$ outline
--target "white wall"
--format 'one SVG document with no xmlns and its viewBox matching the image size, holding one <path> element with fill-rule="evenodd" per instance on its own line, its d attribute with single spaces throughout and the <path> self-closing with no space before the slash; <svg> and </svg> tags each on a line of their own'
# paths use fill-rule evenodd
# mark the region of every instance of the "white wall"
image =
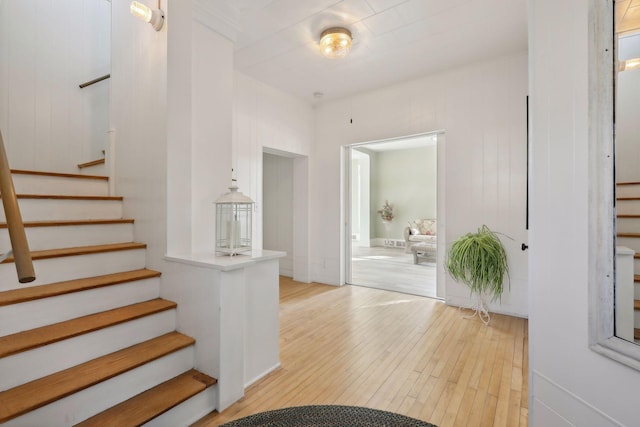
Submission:
<svg viewBox="0 0 640 427">
<path fill-rule="evenodd" d="M 378 152 L 375 157 L 375 177 L 371 180 L 376 183 L 372 190 L 372 199 L 371 211 L 375 214 L 373 237 L 382 238 L 404 239 L 404 230 L 410 220 L 428 218 L 437 218 L 437 150 L 435 145 L 429 147 Z M 387 229 L 377 213 L 388 199 L 394 210 L 394 217 Z"/>
<path fill-rule="evenodd" d="M 217 377 L 220 359 L 218 339 L 222 336 L 217 324 L 220 302 L 219 280 L 206 269 L 164 261 L 165 254 L 188 253 L 206 251 L 214 256 L 214 200 L 225 191 L 230 182 L 231 146 L 232 66 L 231 43 L 194 19 L 193 6 L 190 1 L 163 2 L 167 18 L 160 32 L 131 16 L 128 0 L 112 0 L 113 13 L 112 98 L 112 124 L 116 132 L 116 193 L 124 196 L 125 216 L 135 218 L 134 238 L 147 244 L 147 266 L 162 272 L 161 296 L 178 303 L 177 329 L 197 339 L 195 367 Z"/>
<path fill-rule="evenodd" d="M 287 255 L 279 260 L 279 271 L 282 276 L 293 277 L 293 159 L 291 158 L 263 153 L 263 249 L 284 251 Z"/>
<path fill-rule="evenodd" d="M 105 142 L 109 124 L 109 79 L 81 90 L 78 85 L 110 72 L 110 2 L 103 0 L 64 0 L 56 1 L 26 0 L 22 1 L 0 0 L 0 126 L 12 168 L 73 172 L 77 172 L 77 164 L 99 158 Z"/>
<path fill-rule="evenodd" d="M 369 150 L 363 150 L 353 149 L 351 153 L 352 157 L 351 168 L 351 234 L 356 236 L 356 240 L 352 238 L 352 244 L 359 246 L 370 247 L 371 233 L 371 164 L 371 155 Z"/>
<path fill-rule="evenodd" d="M 527 315 L 527 257 L 520 249 L 520 243 L 528 241 L 525 226 L 526 172 L 526 131 L 527 55 L 523 53 L 466 66 L 444 73 L 384 88 L 337 101 L 324 103 L 317 108 L 316 138 L 311 157 L 311 184 L 312 274 L 315 281 L 339 285 L 341 258 L 340 231 L 340 149 L 342 145 L 415 134 L 443 129 L 446 133 L 445 190 L 446 234 L 439 244 L 448 245 L 456 238 L 484 224 L 513 238 L 504 240 L 511 268 L 511 291 L 504 292 L 501 305 L 491 306 L 495 311 Z M 453 304 L 467 304 L 469 295 L 466 286 L 454 282 L 446 276 L 446 300 Z"/>
<path fill-rule="evenodd" d="M 293 265 L 294 279 L 306 282 L 310 280 L 309 265 L 310 235 L 309 224 L 309 168 L 308 159 L 313 141 L 314 111 L 308 103 L 286 94 L 242 74 L 235 72 L 234 78 L 233 141 L 233 163 L 237 172 L 238 182 L 241 191 L 253 199 L 256 203 L 254 215 L 254 248 L 262 248 L 263 226 L 262 222 L 263 208 L 263 196 L 262 191 L 263 167 L 262 162 L 264 150 L 293 158 Z"/>
<path fill-rule="evenodd" d="M 530 363 L 531 426 L 587 426 L 638 425 L 640 410 L 637 397 L 640 373 L 589 350 L 588 279 L 589 265 L 596 261 L 588 257 L 588 199 L 590 159 L 588 153 L 589 124 L 588 57 L 591 3 L 583 0 L 537 0 L 529 2 L 530 53 L 531 207 L 529 335 Z"/>
<path fill-rule="evenodd" d="M 132 16 L 129 11 L 129 2 L 125 0 L 112 0 L 112 23 L 114 36 L 112 42 L 111 115 L 112 126 L 115 130 L 116 148 L 115 162 L 116 168 L 116 193 L 125 197 L 124 216 L 135 219 L 134 239 L 148 244 L 147 265 L 151 268 L 159 268 L 166 248 L 166 196 L 167 124 L 166 73 L 167 27 L 158 32 Z"/>
</svg>

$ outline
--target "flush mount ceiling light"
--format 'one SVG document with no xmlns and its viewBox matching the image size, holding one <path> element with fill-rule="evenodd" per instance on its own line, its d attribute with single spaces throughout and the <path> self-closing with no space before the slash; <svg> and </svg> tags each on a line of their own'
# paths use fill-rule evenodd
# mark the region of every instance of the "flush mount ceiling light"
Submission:
<svg viewBox="0 0 640 427">
<path fill-rule="evenodd" d="M 322 32 L 320 42 L 321 51 L 324 56 L 330 58 L 341 58 L 346 56 L 350 51 L 352 43 L 352 36 L 350 31 L 344 28 L 338 27 L 330 28 Z"/>
<path fill-rule="evenodd" d="M 164 21 L 164 13 L 160 7 L 160 0 L 158 0 L 158 5 L 157 9 L 152 9 L 144 4 L 136 1 L 132 1 L 130 6 L 130 10 L 131 14 L 145 22 L 150 23 L 155 30 L 158 31 L 162 28 Z"/>
</svg>

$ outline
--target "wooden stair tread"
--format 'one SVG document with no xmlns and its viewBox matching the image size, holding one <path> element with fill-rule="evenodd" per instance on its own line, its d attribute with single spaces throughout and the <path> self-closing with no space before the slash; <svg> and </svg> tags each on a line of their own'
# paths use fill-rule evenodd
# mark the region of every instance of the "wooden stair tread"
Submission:
<svg viewBox="0 0 640 427">
<path fill-rule="evenodd" d="M 617 233 L 617 237 L 628 237 L 635 238 L 640 237 L 640 233 L 629 233 L 626 232 L 622 233 Z"/>
<path fill-rule="evenodd" d="M 640 184 L 640 182 L 620 182 L 616 183 L 616 185 L 636 185 Z"/>
<path fill-rule="evenodd" d="M 193 369 L 180 375 L 94 416 L 74 426 L 75 427 L 88 427 L 117 426 L 121 427 L 134 426 L 139 426 L 153 419 L 211 386 L 216 384 L 217 380 Z"/>
<path fill-rule="evenodd" d="M 119 224 L 134 223 L 134 219 L 120 218 L 122 219 L 100 219 L 78 220 L 65 220 L 43 221 L 30 221 L 24 222 L 24 227 L 43 227 L 66 226 L 91 225 Z M 7 223 L 0 223 L 0 229 L 7 228 Z"/>
<path fill-rule="evenodd" d="M 44 194 L 18 194 L 15 196 L 19 199 L 44 199 L 67 200 L 97 200 L 118 201 L 122 201 L 124 197 L 120 196 L 101 196 L 79 195 L 66 195 Z"/>
<path fill-rule="evenodd" d="M 108 180 L 107 176 L 92 175 L 78 174 L 66 173 L 37 171 L 27 170 L 11 169 L 11 174 L 22 174 L 44 176 L 59 177 L 70 178 L 85 179 L 104 180 Z"/>
<path fill-rule="evenodd" d="M 86 246 L 78 247 L 53 249 L 37 251 L 32 251 L 31 254 L 33 260 L 47 259 L 52 258 L 100 253 L 134 249 L 145 249 L 147 244 L 132 242 L 128 242 L 126 243 L 121 243 L 101 245 Z M 10 263 L 14 262 L 13 256 L 11 256 L 1 263 Z"/>
<path fill-rule="evenodd" d="M 130 271 L 60 282 L 49 284 L 30 287 L 27 287 L 0 292 L 0 306 L 2 306 L 40 299 L 113 285 L 156 277 L 160 277 L 161 273 L 156 271 L 144 269 Z"/>
<path fill-rule="evenodd" d="M 161 299 L 155 299 L 149 301 L 138 303 L 69 320 L 0 337 L 0 358 L 29 350 L 66 339 L 85 334 L 146 316 L 175 308 L 177 304 L 173 302 Z"/>
<path fill-rule="evenodd" d="M 94 385 L 136 368 L 142 365 L 194 344 L 195 339 L 176 332 L 172 332 L 161 336 L 76 366 L 1 392 L 0 397 L 0 423 L 2 423 Z"/>
<path fill-rule="evenodd" d="M 98 165 L 106 163 L 104 158 L 101 159 L 99 159 L 83 163 L 77 165 L 77 167 L 81 169 L 84 168 Z"/>
<path fill-rule="evenodd" d="M 636 340 L 640 340 L 640 328 L 634 328 L 634 339 Z"/>
<path fill-rule="evenodd" d="M 617 197 L 616 200 L 621 201 L 639 200 L 640 200 L 640 197 Z"/>
<path fill-rule="evenodd" d="M 638 274 L 634 274 L 634 282 L 640 282 L 640 275 Z"/>
<path fill-rule="evenodd" d="M 640 300 L 634 300 L 634 309 L 636 310 L 640 310 Z"/>
<path fill-rule="evenodd" d="M 640 214 L 617 214 L 617 217 L 620 218 L 640 218 Z"/>
</svg>

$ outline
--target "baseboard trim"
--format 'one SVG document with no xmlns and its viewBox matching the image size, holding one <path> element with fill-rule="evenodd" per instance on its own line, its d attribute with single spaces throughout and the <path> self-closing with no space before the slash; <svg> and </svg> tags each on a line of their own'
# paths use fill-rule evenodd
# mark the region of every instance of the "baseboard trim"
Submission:
<svg viewBox="0 0 640 427">
<path fill-rule="evenodd" d="M 533 383 L 530 388 L 535 392 L 533 399 L 539 404 L 544 405 L 549 411 L 547 412 L 557 415 L 557 419 L 565 421 L 569 425 L 581 426 L 586 425 L 596 425 L 602 427 L 624 427 L 624 425 L 564 387 L 534 369 L 532 375 L 533 379 Z M 531 416 L 532 426 L 541 425 L 537 422 L 535 412 Z"/>
<path fill-rule="evenodd" d="M 244 384 L 245 389 L 250 386 L 254 383 L 270 373 L 280 368 L 282 363 L 278 362 L 277 364 L 258 375 L 252 379 L 251 379 Z"/>
<path fill-rule="evenodd" d="M 475 303 L 474 299 L 470 298 L 455 296 L 447 296 L 445 299 L 446 304 L 452 306 L 465 308 L 471 306 Z M 523 318 L 528 318 L 528 315 L 518 312 L 514 310 L 504 309 L 504 306 L 500 305 L 495 306 L 490 303 L 489 306 L 489 311 L 493 313 Z"/>
</svg>

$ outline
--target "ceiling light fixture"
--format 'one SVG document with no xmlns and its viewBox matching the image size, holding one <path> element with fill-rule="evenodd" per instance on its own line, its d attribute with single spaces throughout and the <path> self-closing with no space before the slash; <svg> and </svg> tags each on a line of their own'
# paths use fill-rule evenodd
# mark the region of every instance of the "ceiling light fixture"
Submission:
<svg viewBox="0 0 640 427">
<path fill-rule="evenodd" d="M 158 0 L 158 5 L 157 9 L 152 9 L 146 5 L 136 1 L 132 1 L 130 6 L 130 10 L 131 14 L 145 22 L 150 23 L 155 30 L 158 31 L 162 28 L 164 21 L 164 13 L 160 7 L 160 0 Z"/>
<path fill-rule="evenodd" d="M 352 36 L 350 31 L 344 28 L 338 27 L 330 28 L 322 32 L 320 42 L 321 51 L 324 56 L 330 58 L 341 58 L 346 56 L 350 52 L 352 43 Z"/>
</svg>

